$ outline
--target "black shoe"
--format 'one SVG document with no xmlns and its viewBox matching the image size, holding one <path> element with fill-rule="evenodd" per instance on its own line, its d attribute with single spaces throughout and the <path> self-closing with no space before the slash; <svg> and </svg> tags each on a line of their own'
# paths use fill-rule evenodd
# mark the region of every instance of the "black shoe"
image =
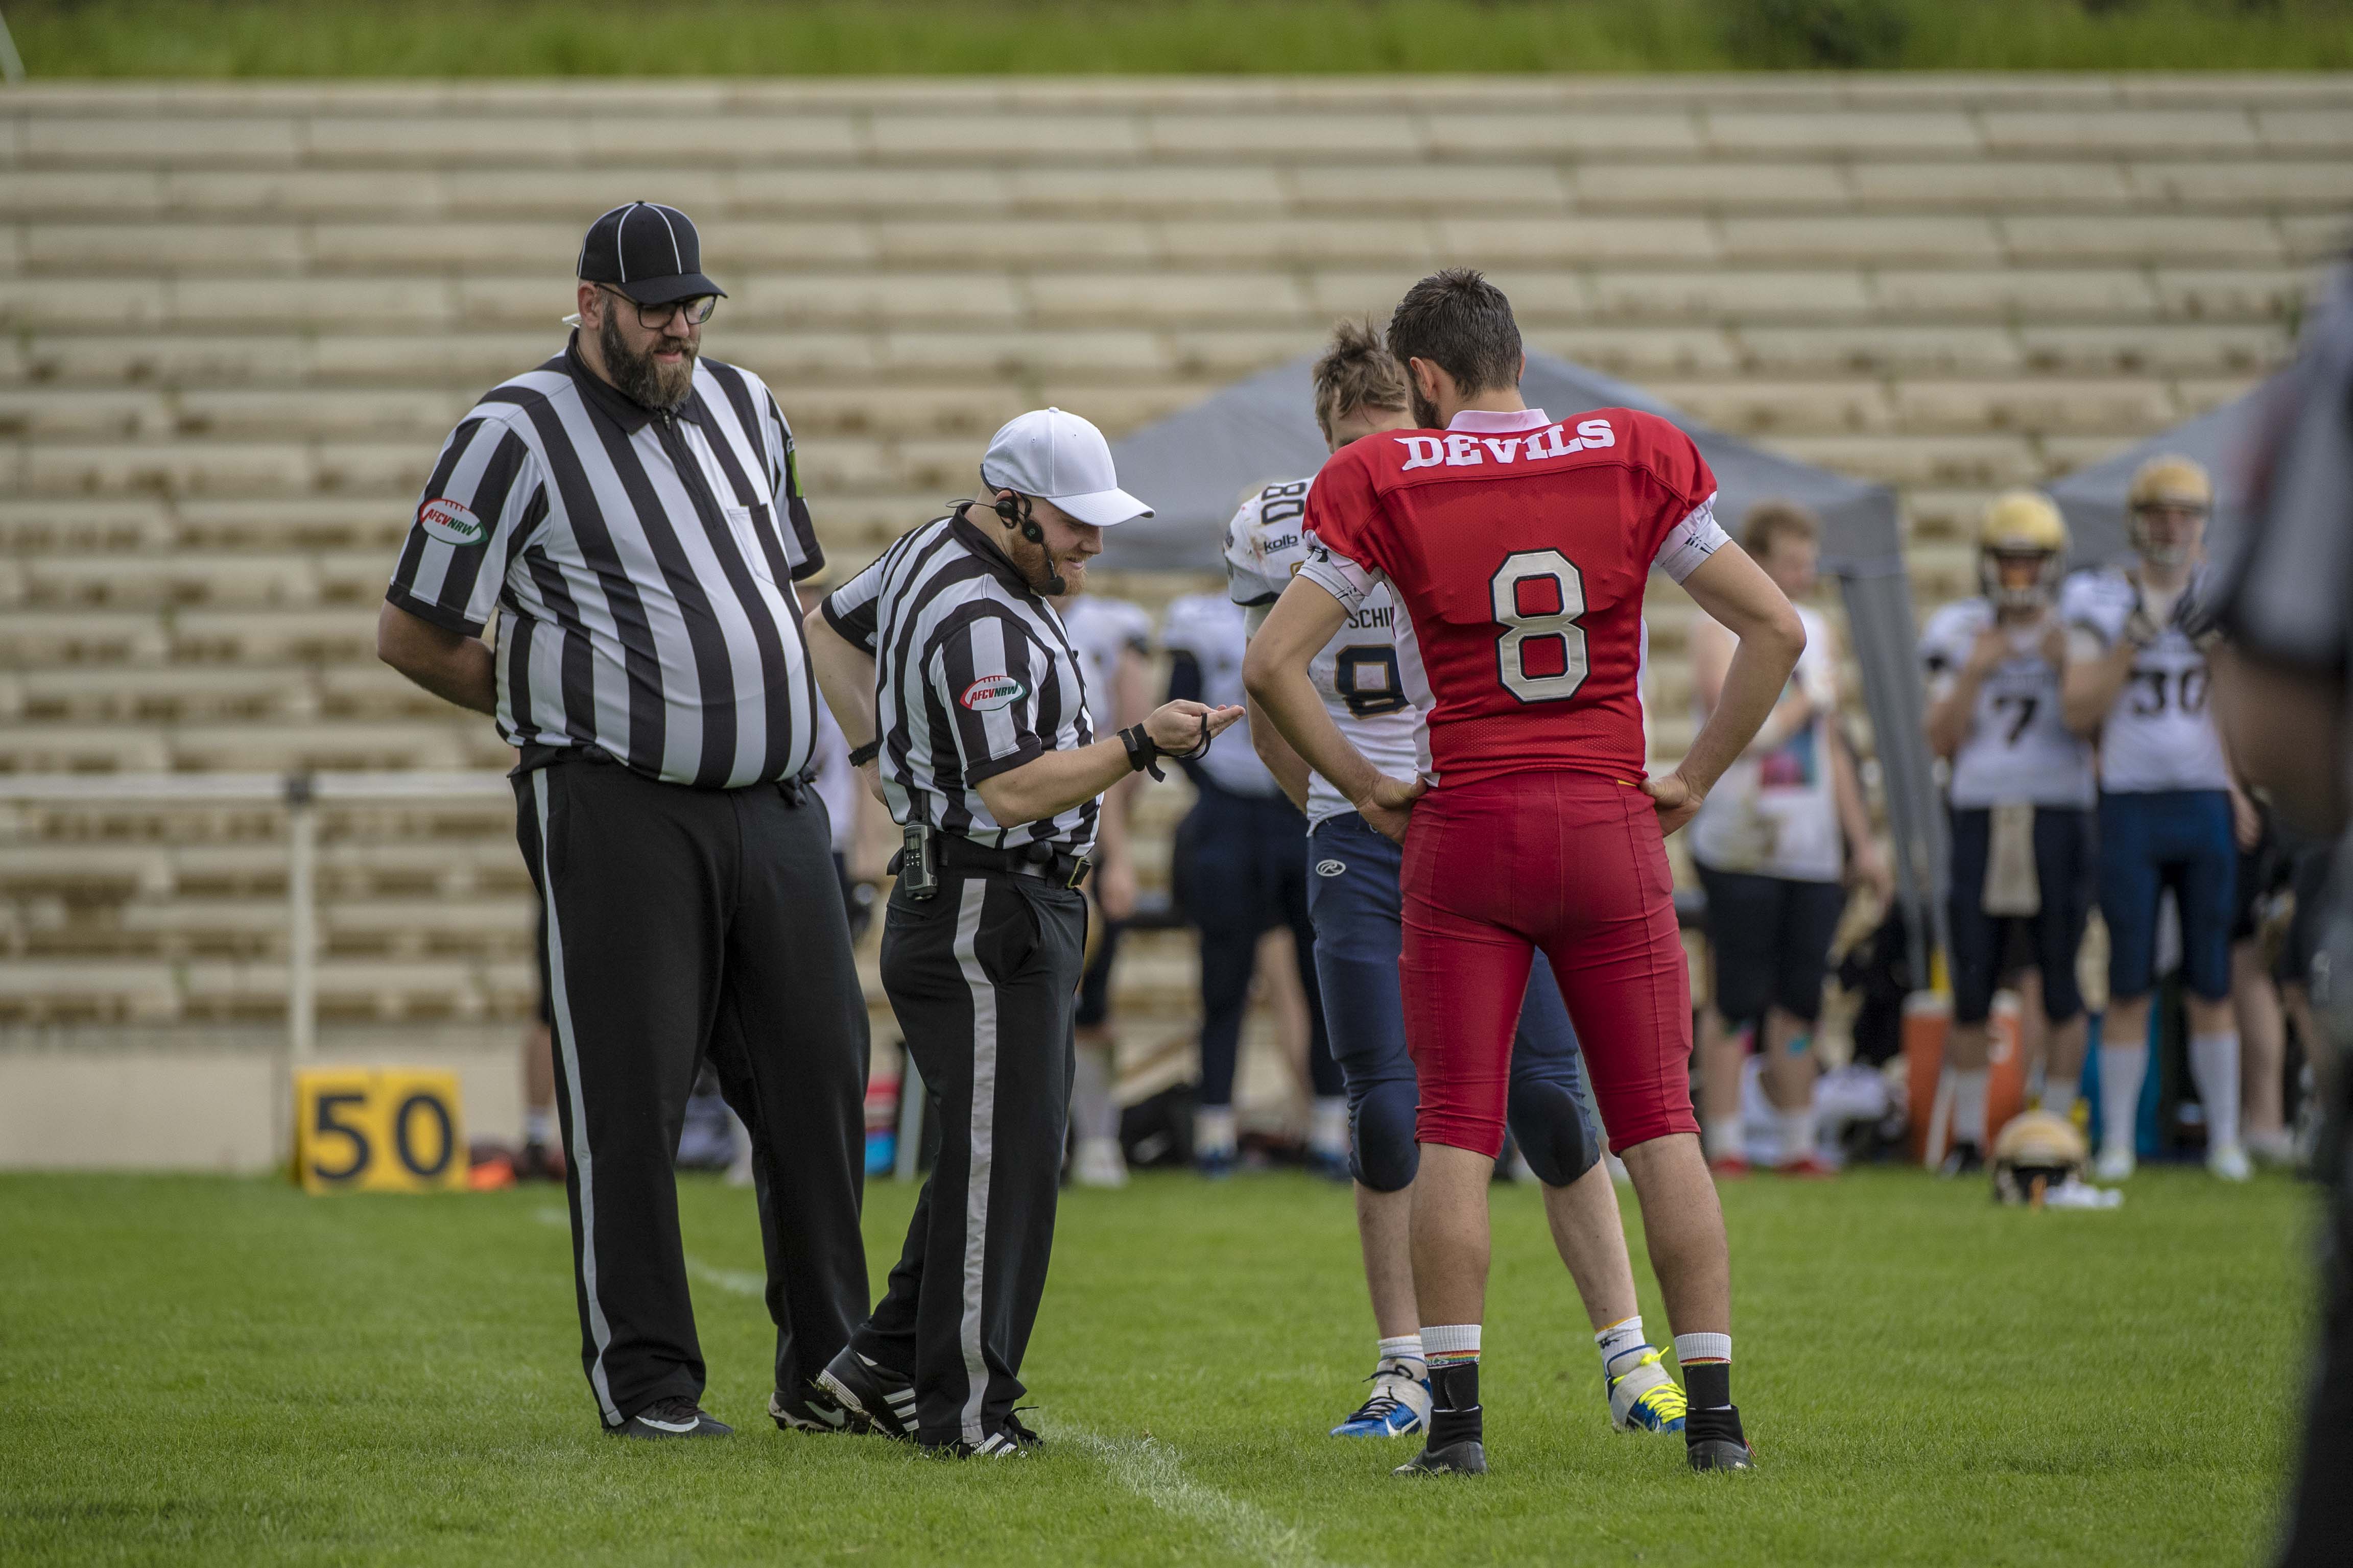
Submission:
<svg viewBox="0 0 2353 1568">
<path fill-rule="evenodd" d="M 1956 1142 L 1948 1152 L 1939 1168 L 1939 1175 L 1950 1178 L 1977 1174 L 1984 1169 L 1984 1160 L 1978 1143 L 1964 1141 Z"/>
<path fill-rule="evenodd" d="M 1021 1421 L 1018 1409 L 1008 1415 L 1000 1430 L 1014 1440 L 1018 1447 L 1027 1450 L 1041 1449 L 1046 1445 L 1046 1439 Z"/>
<path fill-rule="evenodd" d="M 902 1441 L 913 1436 L 916 1398 L 912 1382 L 846 1346 L 812 1382 L 807 1392 L 807 1408 L 816 1424 L 805 1428 L 874 1433 Z"/>
<path fill-rule="evenodd" d="M 1031 1434 L 1032 1444 L 1024 1444 L 1008 1430 L 1001 1429 L 976 1444 L 961 1440 L 944 1443 L 922 1445 L 922 1452 L 929 1457 L 948 1459 L 989 1458 L 1009 1458 L 1026 1457 L 1033 1444 L 1042 1441 Z"/>
<path fill-rule="evenodd" d="M 1687 1459 L 1694 1471 L 1747 1470 L 1755 1468 L 1753 1455 L 1746 1440 L 1736 1405 L 1715 1408 L 1692 1407 L 1687 1412 L 1684 1429 L 1687 1442 Z"/>
<path fill-rule="evenodd" d="M 1442 1474 L 1484 1475 L 1487 1471 L 1482 1443 L 1477 1438 L 1465 1438 L 1438 1450 L 1426 1447 L 1412 1459 L 1392 1470 L 1392 1474 L 1399 1477 Z"/>
<path fill-rule="evenodd" d="M 734 1428 L 720 1422 L 700 1408 L 696 1399 L 678 1394 L 659 1400 L 617 1426 L 606 1427 L 607 1435 L 649 1440 L 732 1436 Z"/>
</svg>

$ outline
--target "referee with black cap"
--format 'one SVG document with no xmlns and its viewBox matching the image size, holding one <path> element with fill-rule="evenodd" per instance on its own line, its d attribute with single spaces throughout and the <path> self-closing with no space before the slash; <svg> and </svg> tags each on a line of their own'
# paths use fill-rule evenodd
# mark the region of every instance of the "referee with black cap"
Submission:
<svg viewBox="0 0 2353 1568">
<path fill-rule="evenodd" d="M 828 597 L 807 625 L 819 680 L 862 771 L 879 765 L 881 791 L 904 834 L 882 940 L 882 981 L 941 1126 L 940 1149 L 882 1301 L 821 1375 L 811 1405 L 819 1415 L 959 1456 L 1015 1454 L 1038 1439 L 1016 1416 L 1021 1362 L 1044 1289 L 1063 1150 L 1086 913 L 1081 894 L 1104 790 L 1164 756 L 1198 754 L 1244 710 L 1173 701 L 1113 739 L 1093 735 L 1081 666 L 1050 596 L 1080 589 L 1104 528 L 1152 513 L 1118 486 L 1109 448 L 1093 424 L 1056 408 L 1026 413 L 997 432 L 980 466 L 985 495 L 905 535 L 881 559 Z"/>
<path fill-rule="evenodd" d="M 564 353 L 489 391 L 459 424 L 433 468 L 379 618 L 379 655 L 429 691 L 493 717 L 517 751 L 518 840 L 543 900 L 543 980 L 551 1007 L 585 1367 L 607 1431 L 642 1438 L 727 1435 L 699 1404 L 705 1384 L 680 1235 L 673 1168 L 687 1098 L 706 1056 L 749 1132 L 776 1346 L 771 1415 L 783 1426 L 813 1426 L 805 1390 L 864 1315 L 868 1298 L 860 1224 L 868 1026 L 822 802 L 807 784 L 818 701 L 792 583 L 822 566 L 782 412 L 758 376 L 701 356 L 701 331 L 723 293 L 701 270 L 695 226 L 676 208 L 635 202 L 597 218 L 578 257 L 578 328 Z M 496 650 L 480 637 L 498 611 Z"/>
</svg>

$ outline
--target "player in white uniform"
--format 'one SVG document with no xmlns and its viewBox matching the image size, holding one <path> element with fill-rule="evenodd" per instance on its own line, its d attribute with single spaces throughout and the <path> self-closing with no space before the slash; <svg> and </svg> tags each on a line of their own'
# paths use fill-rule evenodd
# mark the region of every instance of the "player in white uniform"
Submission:
<svg viewBox="0 0 2353 1568">
<path fill-rule="evenodd" d="M 2069 539 L 2057 508 L 2036 492 L 2017 490 L 1990 503 L 1978 531 L 1981 596 L 1946 605 L 1931 617 L 1919 645 L 1930 691 L 1926 730 L 1931 749 L 1949 763 L 1950 848 L 1948 890 L 1954 1016 L 1948 1053 L 1955 1084 L 1948 1173 L 1979 1168 L 1989 1139 L 1986 1119 L 1990 1004 L 2011 938 L 2022 932 L 2034 957 L 2046 1026 L 2044 1109 L 2071 1117 L 2082 1070 L 2086 1025 L 2075 963 L 2092 899 L 2094 784 L 2090 745 L 2066 726 L 2061 697 L 2066 640 L 2055 605 Z"/>
<path fill-rule="evenodd" d="M 1703 1133 L 1712 1166 L 1721 1174 L 1746 1174 L 1740 1114 L 1742 1065 L 1752 1040 L 1762 1059 L 1762 1085 L 1780 1123 L 1777 1169 L 1792 1175 L 1834 1174 L 1817 1153 L 1814 1093 L 1820 1068 L 1811 1044 L 1831 946 L 1847 902 L 1844 877 L 1850 868 L 1883 900 L 1891 887 L 1887 861 L 1873 838 L 1858 773 L 1839 728 L 1838 643 L 1827 620 L 1801 604 L 1818 580 L 1820 523 L 1810 513 L 1788 503 L 1764 502 L 1749 509 L 1742 544 L 1795 605 L 1808 642 L 1781 700 L 1752 744 L 1721 776 L 1691 825 L 1691 849 L 1708 898 L 1710 1005 L 1701 1019 Z M 1699 617 L 1691 632 L 1696 717 L 1704 724 L 1721 690 L 1737 640 L 1712 618 Z"/>
<path fill-rule="evenodd" d="M 1352 805 L 1286 745 L 1270 721 L 1250 727 L 1257 752 L 1313 826 L 1290 855 L 1313 868 L 1314 951 L 1332 1044 L 1345 1079 L 1360 1240 L 1379 1342 L 1372 1396 L 1332 1431 L 1334 1436 L 1390 1436 L 1421 1430 L 1430 1405 L 1409 1247 L 1410 1187 L 1417 1170 L 1415 1068 L 1406 1050 L 1398 962 L 1401 944 L 1400 847 L 1366 824 Z M 1583 1108 L 1581 1058 L 1556 983 L 1543 964 L 1533 973 L 1512 1058 L 1509 1125 L 1541 1183 L 1553 1234 L 1597 1331 L 1613 1420 L 1624 1429 L 1675 1432 L 1683 1426 L 1684 1399 L 1643 1337 L 1614 1188 L 1599 1162 L 1600 1138 Z M 1390 590 L 1379 584 L 1310 665 L 1310 676 L 1345 737 L 1388 774 L 1410 778 L 1429 768 L 1426 726 L 1399 659 Z M 1331 448 L 1383 429 L 1409 427 L 1404 376 L 1368 323 L 1344 322 L 1316 371 L 1317 413 Z M 1300 526 L 1310 479 L 1271 484 L 1244 502 L 1227 531 L 1229 587 L 1255 628 L 1307 554 Z"/>
<path fill-rule="evenodd" d="M 2096 1169 L 2105 1180 L 2129 1177 L 2135 1163 L 2137 1113 L 2148 1053 L 2148 999 L 2153 984 L 2160 894 L 2174 891 L 2180 921 L 2192 1076 L 2207 1115 L 2210 1170 L 2228 1180 L 2245 1180 L 2250 1164 L 2239 1140 L 2239 1042 L 2231 999 L 2229 946 L 2239 847 L 2258 837 L 2261 820 L 2235 781 L 2209 708 L 2208 637 L 2194 627 L 2211 486 L 2204 468 L 2184 457 L 2160 457 L 2141 467 L 2128 491 L 2128 531 L 2137 559 L 2128 567 L 2075 574 L 2065 584 L 2061 611 L 2070 631 L 2064 700 L 2068 723 L 2080 734 L 2099 738 L 2099 900 L 2110 935 L 2110 1006 L 2104 1021 L 2100 1065 L 2104 1136 Z"/>
<path fill-rule="evenodd" d="M 1134 912 L 1137 882 L 1129 844 L 1129 816 L 1144 775 L 1134 773 L 1105 794 L 1099 825 L 1095 869 L 1088 886 L 1102 918 L 1082 977 L 1077 1008 L 1071 1117 L 1075 1142 L 1071 1178 L 1082 1186 L 1123 1186 L 1128 1178 L 1119 1138 L 1114 1034 L 1111 1025 L 1111 974 L 1124 922 Z M 1150 708 L 1147 668 L 1152 629 L 1150 615 L 1137 605 L 1082 591 L 1054 598 L 1080 666 L 1092 724 L 1097 734 L 1112 734 L 1141 721 Z"/>
<path fill-rule="evenodd" d="M 1345 1103 L 1324 1020 L 1314 959 L 1306 869 L 1296 851 L 1304 821 L 1253 749 L 1246 725 L 1236 724 L 1198 759 L 1179 759 L 1198 796 L 1176 834 L 1172 870 L 1178 903 L 1199 932 L 1202 1023 L 1199 1039 L 1201 1071 L 1195 1117 L 1195 1161 L 1202 1174 L 1221 1178 L 1234 1168 L 1238 1145 L 1232 1099 L 1242 1023 L 1261 937 L 1278 925 L 1290 928 L 1309 1016 L 1308 1067 L 1314 1102 L 1308 1143 L 1310 1163 L 1326 1175 L 1345 1179 Z M 1222 594 L 1200 594 L 1172 599 L 1164 616 L 1160 640 L 1171 658 L 1171 700 L 1208 692 L 1219 705 L 1242 704 L 1243 611 Z"/>
</svg>

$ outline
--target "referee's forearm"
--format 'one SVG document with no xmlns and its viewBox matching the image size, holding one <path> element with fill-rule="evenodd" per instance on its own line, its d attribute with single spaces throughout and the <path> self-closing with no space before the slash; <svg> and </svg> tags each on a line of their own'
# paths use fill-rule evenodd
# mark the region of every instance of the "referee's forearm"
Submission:
<svg viewBox="0 0 2353 1568">
<path fill-rule="evenodd" d="M 446 700 L 477 712 L 495 715 L 498 704 L 495 663 L 491 648 L 479 638 L 441 627 L 387 603 L 379 614 L 377 650 L 381 659 L 419 687 Z"/>
<path fill-rule="evenodd" d="M 1045 752 L 1015 768 L 983 780 L 975 786 L 994 820 L 1005 828 L 1047 819 L 1103 795 L 1134 771 L 1124 742 L 1115 737 L 1076 749 Z"/>
</svg>

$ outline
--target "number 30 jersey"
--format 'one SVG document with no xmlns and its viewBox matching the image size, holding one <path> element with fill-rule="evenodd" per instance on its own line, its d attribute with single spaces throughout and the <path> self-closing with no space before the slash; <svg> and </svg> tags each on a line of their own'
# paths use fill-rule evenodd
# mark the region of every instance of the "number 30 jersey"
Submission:
<svg viewBox="0 0 2353 1568">
<path fill-rule="evenodd" d="M 1727 541 L 1712 512 L 1716 481 L 1693 441 L 1668 420 L 1620 407 L 1554 421 L 1543 410 L 1461 412 L 1446 431 L 1387 431 L 1355 441 L 1326 462 L 1307 498 L 1309 558 L 1300 572 L 1356 613 L 1385 581 L 1406 613 L 1398 636 L 1409 697 L 1430 694 L 1429 744 L 1440 788 L 1531 769 L 1580 770 L 1630 783 L 1646 776 L 1641 682 L 1644 587 L 1653 566 L 1680 582 Z"/>
<path fill-rule="evenodd" d="M 1397 640 L 1397 608 L 1387 587 L 1376 585 L 1310 666 L 1310 677 L 1345 737 L 1384 773 L 1411 779 L 1429 766 L 1420 712 L 1409 694 Z M 1244 501 L 1227 529 L 1224 550 L 1230 597 L 1252 615 L 1252 628 L 1308 558 L 1308 545 L 1301 524 L 1312 479 L 1272 484 Z M 1312 773 L 1307 814 L 1310 826 L 1356 808 L 1319 773 Z"/>
<path fill-rule="evenodd" d="M 2226 790 L 2232 782 L 2209 705 L 2209 674 L 2205 653 L 2181 623 L 2205 586 L 2202 570 L 2179 596 L 2155 637 L 2136 654 L 2128 678 L 2102 724 L 2099 739 L 2101 787 L 2110 793 L 2131 794 L 2181 790 Z M 2062 589 L 2061 614 L 2074 636 L 2070 658 L 2097 656 L 2116 647 L 2144 602 L 2141 591 L 2126 573 L 2108 569 L 2074 573 Z"/>
<path fill-rule="evenodd" d="M 1952 806 L 1967 809 L 2025 804 L 2054 807 L 2087 807 L 2094 795 L 2090 744 L 2068 731 L 2063 716 L 2061 674 L 2042 654 L 2041 646 L 2049 621 L 2041 620 L 2014 633 L 2010 652 L 1980 683 L 1968 731 L 1952 759 L 1948 795 Z M 1981 632 L 1995 624 L 1994 610 L 1981 596 L 1947 605 L 1931 616 L 1919 644 L 1931 699 L 1942 697 L 1966 664 Z"/>
</svg>

